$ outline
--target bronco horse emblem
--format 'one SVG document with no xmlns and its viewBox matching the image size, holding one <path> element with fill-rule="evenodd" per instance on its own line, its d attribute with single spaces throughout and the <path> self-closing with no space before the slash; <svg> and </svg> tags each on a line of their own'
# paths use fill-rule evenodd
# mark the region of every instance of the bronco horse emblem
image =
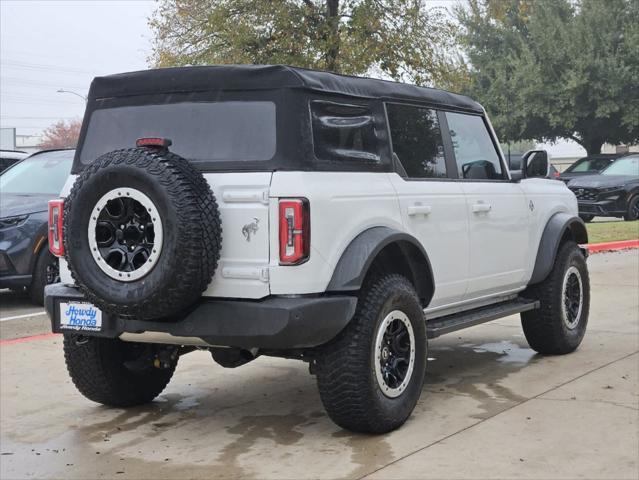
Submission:
<svg viewBox="0 0 639 480">
<path fill-rule="evenodd" d="M 252 234 L 256 234 L 259 228 L 258 223 L 259 225 L 259 219 L 254 217 L 254 222 L 244 225 L 242 229 L 242 233 L 248 242 L 250 242 Z"/>
</svg>

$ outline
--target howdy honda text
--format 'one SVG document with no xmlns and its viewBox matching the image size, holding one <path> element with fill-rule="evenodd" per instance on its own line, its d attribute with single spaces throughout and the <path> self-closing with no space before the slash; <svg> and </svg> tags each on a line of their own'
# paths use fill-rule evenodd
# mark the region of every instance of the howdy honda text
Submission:
<svg viewBox="0 0 639 480">
<path fill-rule="evenodd" d="M 86 303 L 63 303 L 60 303 L 60 328 L 64 329 L 82 331 L 86 330 L 91 331 L 100 331 L 102 324 L 102 312 L 93 305 Z"/>
</svg>

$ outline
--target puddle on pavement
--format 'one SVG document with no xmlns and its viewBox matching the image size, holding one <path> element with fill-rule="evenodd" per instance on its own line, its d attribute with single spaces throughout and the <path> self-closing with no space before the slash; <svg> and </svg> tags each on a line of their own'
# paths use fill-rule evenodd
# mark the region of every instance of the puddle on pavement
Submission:
<svg viewBox="0 0 639 480">
<path fill-rule="evenodd" d="M 536 354 L 536 352 L 529 348 L 523 348 L 509 341 L 503 341 L 499 342 L 487 343 L 471 348 L 477 353 L 483 353 L 487 352 L 499 354 L 497 361 L 503 363 L 511 363 L 528 364 Z"/>
<path fill-rule="evenodd" d="M 294 414 L 288 415 L 263 415 L 243 417 L 235 426 L 227 428 L 227 432 L 238 437 L 223 448 L 217 459 L 217 467 L 216 471 L 225 476 L 236 478 L 249 478 L 249 473 L 239 462 L 239 456 L 250 454 L 257 442 L 261 440 L 270 440 L 281 446 L 290 446 L 302 439 L 303 433 L 296 429 L 308 420 L 305 416 Z"/>
<path fill-rule="evenodd" d="M 333 433 L 332 437 L 346 440 L 346 444 L 351 450 L 351 462 L 357 467 L 344 477 L 349 478 L 358 479 L 386 465 L 395 459 L 392 448 L 385 436 L 377 436 L 351 433 L 344 430 Z"/>
<path fill-rule="evenodd" d="M 436 340 L 430 345 L 429 354 L 433 360 L 428 362 L 425 389 L 431 392 L 445 392 L 470 396 L 477 401 L 482 412 L 472 416 L 479 419 L 483 419 L 498 413 L 513 404 L 523 402 L 527 398 L 519 395 L 503 385 L 502 380 L 537 360 L 535 351 L 511 341 L 506 340 L 497 342 L 474 343 L 466 342 L 457 345 L 453 348 L 444 345 L 440 348 Z"/>
</svg>

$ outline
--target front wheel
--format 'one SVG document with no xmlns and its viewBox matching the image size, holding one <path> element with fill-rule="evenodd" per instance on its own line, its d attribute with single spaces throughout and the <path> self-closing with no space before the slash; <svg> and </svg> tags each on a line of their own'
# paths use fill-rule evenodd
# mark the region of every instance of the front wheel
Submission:
<svg viewBox="0 0 639 480">
<path fill-rule="evenodd" d="M 639 219 L 639 194 L 636 194 L 629 200 L 626 214 L 624 216 L 625 221 L 633 221 Z"/>
<path fill-rule="evenodd" d="M 32 302 L 39 305 L 43 305 L 44 301 L 44 290 L 45 286 L 59 281 L 59 266 L 58 259 L 51 253 L 46 245 L 41 250 L 36 261 L 31 284 L 28 289 L 29 296 Z"/>
<path fill-rule="evenodd" d="M 362 290 L 355 315 L 349 324 L 337 337 L 321 349 L 317 358 L 317 378 L 320 396 L 330 418 L 338 425 L 349 430 L 368 433 L 384 433 L 400 427 L 411 414 L 420 396 L 424 379 L 426 360 L 426 342 L 424 314 L 414 287 L 404 276 L 389 274 L 368 283 Z"/>
<path fill-rule="evenodd" d="M 532 287 L 528 293 L 540 300 L 540 309 L 521 313 L 522 326 L 525 336 L 531 348 L 542 354 L 565 354 L 574 351 L 580 344 L 585 334 L 588 320 L 590 293 L 589 276 L 585 258 L 576 243 L 569 241 L 560 246 L 553 268 L 547 278 L 539 284 Z"/>
<path fill-rule="evenodd" d="M 160 359 L 157 346 L 150 344 L 124 342 L 118 339 L 87 337 L 65 334 L 63 343 L 66 365 L 70 376 L 77 389 L 87 398 L 95 402 L 114 407 L 127 407 L 148 403 L 161 393 L 169 382 L 176 367 L 178 358 L 176 350 Z"/>
<path fill-rule="evenodd" d="M 579 216 L 585 223 L 589 223 L 594 219 L 594 215 L 588 214 L 580 214 Z"/>
</svg>

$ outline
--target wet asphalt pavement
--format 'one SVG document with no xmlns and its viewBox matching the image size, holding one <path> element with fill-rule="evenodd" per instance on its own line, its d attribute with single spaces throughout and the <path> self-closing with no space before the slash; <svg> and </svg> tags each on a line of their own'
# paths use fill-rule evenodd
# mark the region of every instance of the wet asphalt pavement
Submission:
<svg viewBox="0 0 639 480">
<path fill-rule="evenodd" d="M 173 379 L 163 394 L 151 405 L 126 410 L 101 407 L 79 396 L 66 373 L 59 336 L 45 336 L 15 343 L 9 339 L 46 332 L 46 316 L 36 315 L 39 310 L 5 292 L 0 292 L 0 320 L 25 314 L 30 316 L 0 322 L 0 478 L 156 478 L 453 478 L 639 478 L 639 250 L 593 255 L 589 260 L 592 285 L 591 322 L 584 342 L 578 352 L 562 357 L 541 357 L 528 348 L 516 316 L 455 333 L 430 342 L 427 380 L 422 397 L 409 421 L 400 430 L 384 436 L 353 435 L 333 425 L 324 413 L 313 377 L 302 362 L 264 357 L 232 371 L 217 366 L 205 351 L 183 356 Z"/>
</svg>

